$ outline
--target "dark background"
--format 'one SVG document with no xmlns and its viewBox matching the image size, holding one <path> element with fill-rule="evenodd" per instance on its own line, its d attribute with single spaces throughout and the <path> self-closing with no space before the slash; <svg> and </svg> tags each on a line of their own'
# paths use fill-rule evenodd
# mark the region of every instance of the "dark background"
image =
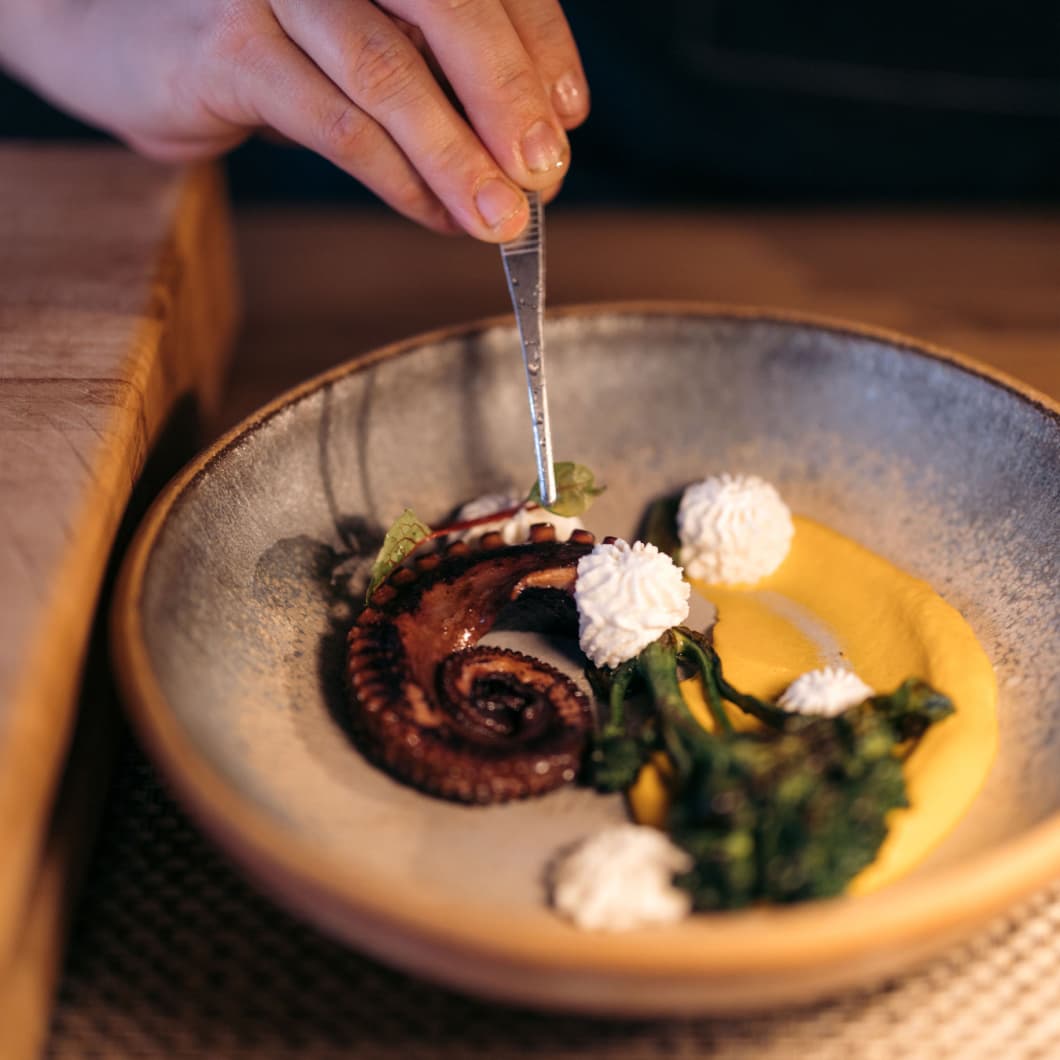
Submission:
<svg viewBox="0 0 1060 1060">
<path fill-rule="evenodd" d="M 788 0 L 571 0 L 564 6 L 583 55 L 593 94 L 593 116 L 573 137 L 574 164 L 561 201 L 568 203 L 959 201 L 1051 202 L 1060 198 L 1060 3 L 1006 4 L 955 0 L 797 3 Z M 227 163 L 237 201 L 373 201 L 350 178 L 307 152 L 254 140 L 233 153 Z M 0 80 L 0 136 L 81 137 L 99 135 L 54 110 L 10 81 Z"/>
</svg>

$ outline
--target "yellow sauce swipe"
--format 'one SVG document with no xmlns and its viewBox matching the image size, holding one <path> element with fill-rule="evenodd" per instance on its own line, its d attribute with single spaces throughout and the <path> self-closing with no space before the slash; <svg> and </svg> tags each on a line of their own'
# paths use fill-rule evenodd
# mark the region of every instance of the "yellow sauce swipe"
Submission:
<svg viewBox="0 0 1060 1060">
<path fill-rule="evenodd" d="M 910 808 L 891 812 L 890 831 L 875 861 L 852 881 L 847 893 L 864 894 L 890 883 L 920 862 L 956 824 L 983 785 L 997 746 L 996 683 L 990 662 L 966 621 L 928 585 L 845 537 L 809 519 L 796 516 L 794 541 L 788 557 L 775 573 L 748 590 L 693 584 L 718 610 L 714 639 L 727 679 L 739 689 L 773 701 L 801 672 L 846 661 L 864 681 L 879 692 L 890 692 L 908 677 L 920 677 L 951 698 L 957 712 L 930 729 L 904 767 Z M 665 782 L 655 765 L 648 765 L 630 792 L 632 816 L 640 823 L 662 825 L 669 802 Z M 685 681 L 682 687 L 691 709 L 702 722 L 710 724 L 698 681 Z M 741 724 L 740 710 L 730 709 L 734 723 Z"/>
</svg>

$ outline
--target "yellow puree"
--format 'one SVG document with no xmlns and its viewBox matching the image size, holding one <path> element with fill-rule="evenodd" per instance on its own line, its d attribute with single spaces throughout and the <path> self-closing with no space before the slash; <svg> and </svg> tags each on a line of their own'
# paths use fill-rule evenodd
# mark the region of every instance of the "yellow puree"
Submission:
<svg viewBox="0 0 1060 1060">
<path fill-rule="evenodd" d="M 718 608 L 715 642 L 727 679 L 737 688 L 771 701 L 802 672 L 835 662 L 837 648 L 865 682 L 879 692 L 890 692 L 909 676 L 921 677 L 951 698 L 957 712 L 930 729 L 904 767 L 910 808 L 891 812 L 889 834 L 875 862 L 853 880 L 847 893 L 863 894 L 888 884 L 913 867 L 953 828 L 983 784 L 997 748 L 996 684 L 990 662 L 964 619 L 923 581 L 909 575 L 854 542 L 810 520 L 796 516 L 792 550 L 778 571 L 749 590 L 694 584 Z M 646 766 L 629 794 L 633 816 L 641 823 L 662 825 L 668 800 L 664 779 L 654 765 Z M 706 725 L 710 721 L 698 681 L 686 681 L 682 687 L 691 708 Z M 739 709 L 732 708 L 733 723 L 741 724 Z"/>
</svg>

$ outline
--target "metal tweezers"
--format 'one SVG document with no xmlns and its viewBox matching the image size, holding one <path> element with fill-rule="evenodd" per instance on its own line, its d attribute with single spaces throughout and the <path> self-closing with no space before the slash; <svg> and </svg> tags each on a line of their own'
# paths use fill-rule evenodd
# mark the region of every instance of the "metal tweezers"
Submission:
<svg viewBox="0 0 1060 1060">
<path fill-rule="evenodd" d="M 555 502 L 556 493 L 544 364 L 543 320 L 545 295 L 545 268 L 543 207 L 537 192 L 529 192 L 528 197 L 530 208 L 530 219 L 524 232 L 516 239 L 500 246 L 501 253 L 520 337 L 525 367 L 535 451 L 539 490 L 543 505 Z"/>
</svg>

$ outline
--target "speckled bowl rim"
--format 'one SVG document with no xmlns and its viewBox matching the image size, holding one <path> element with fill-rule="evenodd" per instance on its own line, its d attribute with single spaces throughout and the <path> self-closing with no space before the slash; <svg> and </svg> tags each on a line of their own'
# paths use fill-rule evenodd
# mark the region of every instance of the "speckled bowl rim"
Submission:
<svg viewBox="0 0 1060 1060">
<path fill-rule="evenodd" d="M 151 667 L 142 629 L 141 603 L 147 567 L 160 532 L 180 499 L 213 464 L 281 411 L 328 384 L 421 347 L 511 324 L 511 317 L 493 317 L 431 331 L 370 351 L 294 387 L 244 420 L 189 463 L 164 490 L 147 513 L 124 560 L 112 612 L 112 646 L 120 689 L 132 720 L 153 757 L 196 820 L 273 894 L 299 895 L 290 902 L 349 940 L 364 939 L 376 953 L 416 949 L 491 962 L 511 972 L 583 974 L 628 984 L 660 977 L 676 983 L 822 971 L 842 963 L 869 960 L 878 952 L 923 951 L 928 940 L 955 938 L 1060 875 L 1060 813 L 988 852 L 868 896 L 827 900 L 788 907 L 699 915 L 675 927 L 611 935 L 578 933 L 557 922 L 555 931 L 542 931 L 539 919 L 531 927 L 510 915 L 443 904 L 420 886 L 364 877 L 302 840 L 240 793 L 198 748 L 166 700 Z M 884 342 L 914 355 L 941 362 L 1006 389 L 1060 424 L 1060 404 L 1014 378 L 953 352 L 883 329 L 812 314 L 679 301 L 625 301 L 569 306 L 549 313 L 550 319 L 589 316 L 656 316 L 786 323 Z"/>
</svg>

